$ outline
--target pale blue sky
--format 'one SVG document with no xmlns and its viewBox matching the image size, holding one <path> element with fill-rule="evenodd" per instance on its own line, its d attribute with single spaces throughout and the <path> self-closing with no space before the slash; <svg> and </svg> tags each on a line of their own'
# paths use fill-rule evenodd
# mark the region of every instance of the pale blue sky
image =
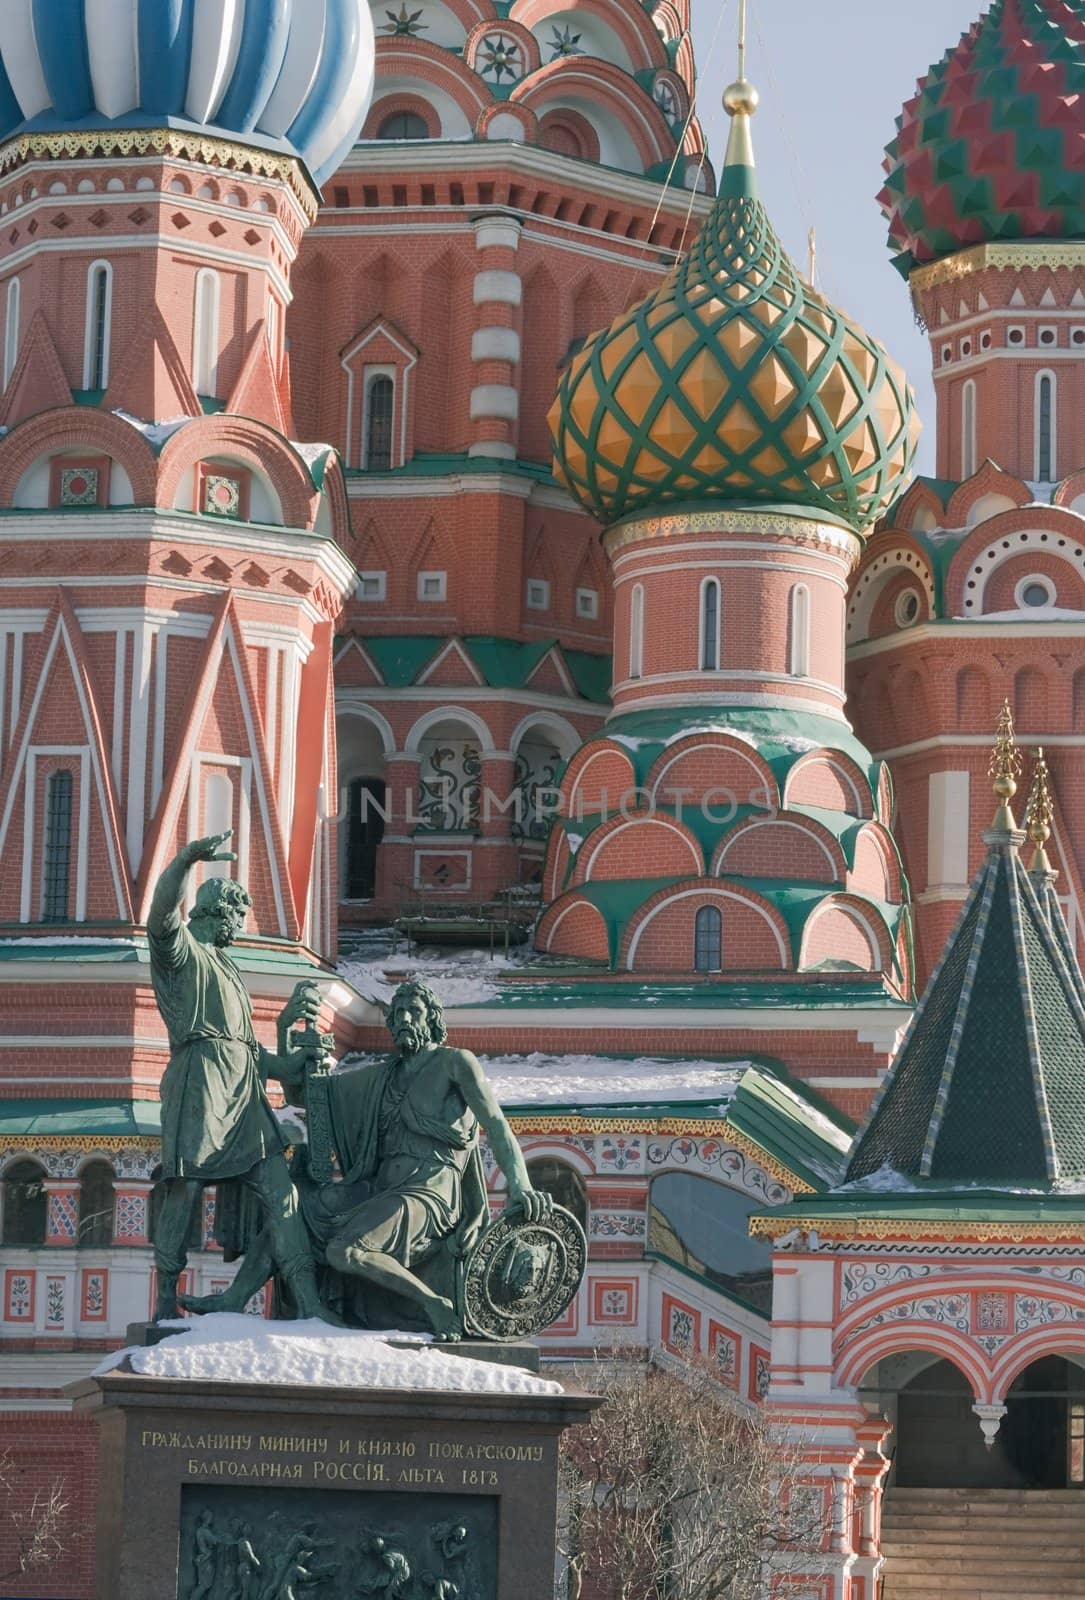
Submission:
<svg viewBox="0 0 1085 1600">
<path fill-rule="evenodd" d="M 747 71 L 763 96 L 754 132 L 762 195 L 783 242 L 805 272 L 809 227 L 818 228 L 818 279 L 823 292 L 880 339 L 910 374 L 926 427 L 920 449 L 920 470 L 933 473 L 933 399 L 927 340 L 916 327 L 905 282 L 891 265 L 885 225 L 877 202 L 884 146 L 893 135 L 896 117 L 920 75 L 950 47 L 981 13 L 984 0 L 909 0 L 906 6 L 883 0 L 750 0 L 750 43 Z M 699 107 L 718 169 L 727 136 L 719 98 L 735 71 L 737 0 L 692 0 L 699 71 Z"/>
</svg>

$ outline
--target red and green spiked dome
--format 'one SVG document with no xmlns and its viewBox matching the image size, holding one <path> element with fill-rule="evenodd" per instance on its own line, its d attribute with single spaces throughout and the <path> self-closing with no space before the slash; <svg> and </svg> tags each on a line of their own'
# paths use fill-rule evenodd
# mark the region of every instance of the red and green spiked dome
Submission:
<svg viewBox="0 0 1085 1600">
<path fill-rule="evenodd" d="M 890 224 L 890 242 L 902 273 L 978 243 L 1036 238 L 1083 239 L 1085 229 L 1085 0 L 997 0 L 922 81 L 898 120 L 898 134 L 886 151 L 887 182 L 879 198 Z"/>
<path fill-rule="evenodd" d="M 758 195 L 749 129 L 757 92 L 741 81 L 726 92 L 733 129 L 719 197 L 696 244 L 655 293 L 592 338 L 571 358 L 550 417 L 557 473 L 581 504 L 605 524 L 679 503 L 730 502 L 773 505 L 822 514 L 862 531 L 884 511 L 910 475 L 918 431 L 912 395 L 903 374 L 878 343 L 804 282 L 784 250 Z"/>
</svg>

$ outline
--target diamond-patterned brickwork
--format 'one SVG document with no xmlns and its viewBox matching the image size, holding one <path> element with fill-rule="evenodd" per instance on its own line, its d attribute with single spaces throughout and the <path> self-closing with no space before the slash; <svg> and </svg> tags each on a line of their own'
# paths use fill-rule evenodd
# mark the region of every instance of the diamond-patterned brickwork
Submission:
<svg viewBox="0 0 1085 1600">
<path fill-rule="evenodd" d="M 902 273 L 978 243 L 1036 238 L 1085 239 L 1085 189 L 1081 97 L 1085 90 L 1085 0 L 997 0 L 919 84 L 917 94 L 907 102 L 886 158 L 887 181 L 879 198 L 890 224 L 890 242 Z"/>
<path fill-rule="evenodd" d="M 775 234 L 755 190 L 750 168 L 726 170 L 720 198 L 696 245 L 655 294 L 590 340 L 569 364 L 550 418 L 559 473 L 579 500 L 606 524 L 663 504 L 702 499 L 767 502 L 815 509 L 863 530 L 885 509 L 910 472 L 918 428 L 906 379 L 879 345 L 802 281 Z"/>
</svg>

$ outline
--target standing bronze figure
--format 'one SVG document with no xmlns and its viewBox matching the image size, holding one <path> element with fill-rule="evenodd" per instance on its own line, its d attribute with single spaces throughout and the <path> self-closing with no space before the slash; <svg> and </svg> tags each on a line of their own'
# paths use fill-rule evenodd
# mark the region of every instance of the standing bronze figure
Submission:
<svg viewBox="0 0 1085 1600">
<path fill-rule="evenodd" d="M 177 1285 L 187 1259 L 185 1238 L 205 1185 L 241 1184 L 253 1195 L 265 1225 L 267 1244 L 275 1266 L 289 1287 L 300 1316 L 323 1316 L 312 1257 L 284 1152 L 287 1144 L 266 1094 L 266 1078 L 302 1074 L 309 1054 L 287 1049 L 288 1028 L 304 1014 L 297 994 L 279 1019 L 280 1055 L 268 1052 L 255 1040 L 250 999 L 228 949 L 242 930 L 251 899 L 242 885 L 230 879 L 210 878 L 200 886 L 186 927 L 181 908 L 190 872 L 198 862 L 234 861 L 236 857 L 222 848 L 231 835 L 227 833 L 186 844 L 157 883 L 148 923 L 154 992 L 169 1035 L 171 1057 L 162 1081 L 162 1174 L 166 1194 L 153 1231 L 158 1287 L 156 1321 L 178 1316 Z"/>
</svg>

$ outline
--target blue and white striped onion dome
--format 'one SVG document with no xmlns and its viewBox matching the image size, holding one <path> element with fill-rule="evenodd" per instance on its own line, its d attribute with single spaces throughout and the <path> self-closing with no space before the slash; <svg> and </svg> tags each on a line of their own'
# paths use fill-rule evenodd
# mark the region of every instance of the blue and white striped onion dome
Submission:
<svg viewBox="0 0 1085 1600">
<path fill-rule="evenodd" d="M 375 41 L 368 0 L 0 0 L 0 141 L 20 134 L 103 128 L 198 127 L 211 134 L 300 157 L 318 185 L 334 172 L 358 137 L 373 95 Z"/>
</svg>

